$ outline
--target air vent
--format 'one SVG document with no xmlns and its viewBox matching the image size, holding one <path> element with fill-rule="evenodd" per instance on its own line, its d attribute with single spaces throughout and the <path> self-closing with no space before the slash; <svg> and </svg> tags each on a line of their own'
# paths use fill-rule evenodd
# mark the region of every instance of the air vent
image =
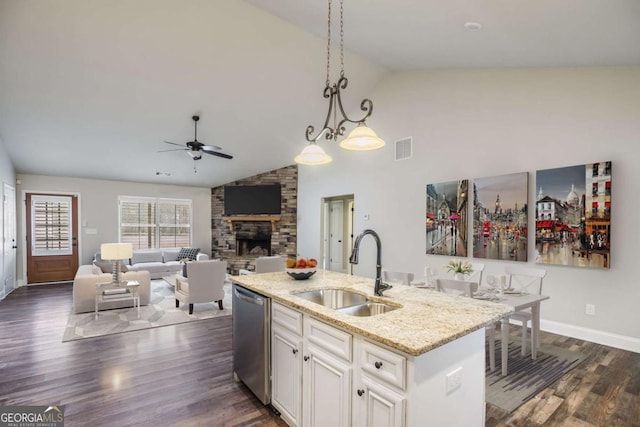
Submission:
<svg viewBox="0 0 640 427">
<path fill-rule="evenodd" d="M 402 139 L 395 142 L 395 160 L 403 160 L 408 159 L 412 157 L 412 137 L 409 137 Z"/>
</svg>

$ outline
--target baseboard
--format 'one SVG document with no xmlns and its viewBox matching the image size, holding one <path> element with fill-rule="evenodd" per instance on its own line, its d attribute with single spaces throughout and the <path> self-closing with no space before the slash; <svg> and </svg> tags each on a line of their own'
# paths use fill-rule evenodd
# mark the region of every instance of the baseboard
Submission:
<svg viewBox="0 0 640 427">
<path fill-rule="evenodd" d="M 640 353 L 640 339 L 636 338 L 577 326 L 559 322 L 544 320 L 540 320 L 540 329 L 543 331 L 588 341 L 637 353 Z"/>
</svg>

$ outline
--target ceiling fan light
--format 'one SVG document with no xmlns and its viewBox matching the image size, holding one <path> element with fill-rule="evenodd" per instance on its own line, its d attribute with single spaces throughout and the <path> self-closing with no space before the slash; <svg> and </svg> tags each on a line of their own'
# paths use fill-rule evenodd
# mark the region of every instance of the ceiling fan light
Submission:
<svg viewBox="0 0 640 427">
<path fill-rule="evenodd" d="M 321 147 L 314 143 L 312 143 L 305 147 L 299 155 L 294 158 L 294 161 L 299 164 L 306 165 L 321 165 L 329 163 L 333 160 Z"/>
<path fill-rule="evenodd" d="M 377 136 L 375 132 L 364 124 L 361 123 L 343 140 L 339 144 L 341 148 L 348 150 L 361 151 L 365 151 L 378 149 L 384 146 L 385 142 Z"/>
<path fill-rule="evenodd" d="M 188 155 L 192 157 L 194 161 L 195 160 L 200 160 L 202 156 L 200 151 L 190 150 L 191 151 L 187 151 Z"/>
</svg>

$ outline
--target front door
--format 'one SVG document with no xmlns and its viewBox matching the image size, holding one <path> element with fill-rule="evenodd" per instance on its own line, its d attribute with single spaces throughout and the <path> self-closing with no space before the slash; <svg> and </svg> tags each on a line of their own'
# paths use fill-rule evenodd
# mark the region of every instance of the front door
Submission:
<svg viewBox="0 0 640 427">
<path fill-rule="evenodd" d="M 66 281 L 72 280 L 78 268 L 78 256 L 77 235 L 78 231 L 77 210 L 77 195 L 59 195 L 27 193 L 26 198 L 27 262 L 27 283 L 36 283 Z"/>
<path fill-rule="evenodd" d="M 16 224 L 15 215 L 16 211 L 15 196 L 15 188 L 5 183 L 3 187 L 2 225 L 3 251 L 3 259 L 2 282 L 4 286 L 0 286 L 0 290 L 4 287 L 4 296 L 8 295 L 15 287 L 16 257 Z"/>
</svg>

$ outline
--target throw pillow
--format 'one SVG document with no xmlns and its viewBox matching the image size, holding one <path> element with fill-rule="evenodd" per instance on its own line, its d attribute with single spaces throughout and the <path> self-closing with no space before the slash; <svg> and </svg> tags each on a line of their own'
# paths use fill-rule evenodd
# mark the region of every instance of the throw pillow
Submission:
<svg viewBox="0 0 640 427">
<path fill-rule="evenodd" d="M 181 248 L 178 254 L 177 259 L 180 260 L 187 258 L 191 261 L 195 261 L 198 253 L 200 252 L 200 248 Z"/>
<path fill-rule="evenodd" d="M 101 269 L 103 273 L 112 273 L 113 269 L 113 265 L 111 261 L 96 259 L 93 263 Z"/>
</svg>

